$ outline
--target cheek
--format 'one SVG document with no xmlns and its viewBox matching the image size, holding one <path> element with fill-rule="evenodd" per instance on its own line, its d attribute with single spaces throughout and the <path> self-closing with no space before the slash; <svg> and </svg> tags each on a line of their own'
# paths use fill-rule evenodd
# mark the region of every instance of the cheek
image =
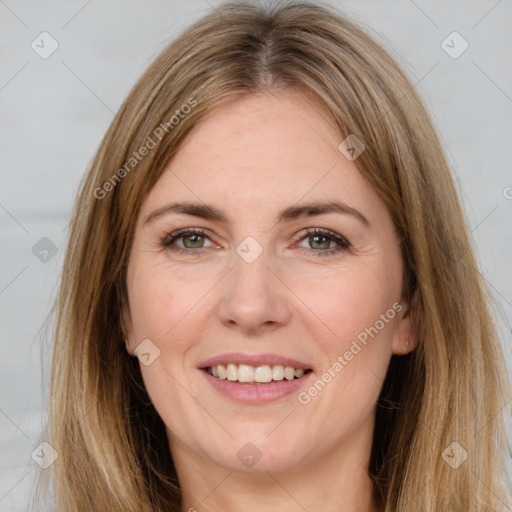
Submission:
<svg viewBox="0 0 512 512">
<path fill-rule="evenodd" d="M 188 370 L 191 350 L 204 329 L 199 317 L 207 306 L 205 301 L 200 301 L 211 286 L 207 280 L 190 279 L 190 275 L 180 277 L 179 273 L 164 265 L 153 265 L 134 258 L 134 268 L 129 271 L 128 284 L 133 332 L 131 339 L 134 348 L 143 340 L 148 338 L 154 342 L 160 351 L 158 357 L 149 365 L 139 364 L 145 387 L 154 406 L 168 428 L 180 438 L 187 438 L 188 430 L 182 416 L 173 411 L 186 411 L 195 419 L 201 411 L 196 411 L 196 402 L 190 397 L 193 386 Z"/>
<path fill-rule="evenodd" d="M 201 310 L 200 298 L 208 291 L 208 280 L 189 279 L 191 277 L 180 277 L 180 274 L 163 265 L 151 265 L 135 259 L 134 264 L 135 271 L 129 273 L 128 290 L 135 338 L 143 337 L 154 338 L 157 343 L 164 344 L 170 339 L 174 339 L 173 346 L 176 342 L 177 334 L 182 331 L 185 324 L 189 330 L 195 324 L 190 322 Z"/>
<path fill-rule="evenodd" d="M 165 282 L 147 272 L 138 276 L 133 282 L 129 290 L 130 305 L 135 341 L 141 338 L 149 338 L 157 342 L 162 339 L 166 331 L 171 329 L 175 318 L 179 313 L 180 302 L 177 298 L 171 287 L 165 285 Z"/>
<path fill-rule="evenodd" d="M 334 422 L 352 422 L 356 423 L 371 412 L 379 395 L 391 356 L 393 338 L 398 316 L 396 302 L 399 297 L 400 281 L 399 266 L 391 269 L 383 260 L 379 262 L 349 265 L 327 279 L 309 281 L 301 293 L 307 294 L 308 303 L 314 305 L 314 311 L 326 327 L 316 339 L 320 350 L 325 355 L 324 364 L 316 382 L 302 397 L 302 404 L 311 401 L 316 411 L 337 404 L 332 413 Z M 347 417 L 347 411 L 352 411 L 353 416 Z"/>
<path fill-rule="evenodd" d="M 311 311 L 322 323 L 322 331 L 320 335 L 323 340 L 323 348 L 325 352 L 330 354 L 343 352 L 359 334 L 375 324 L 379 319 L 381 314 L 385 314 L 399 296 L 398 292 L 399 288 L 394 281 L 399 279 L 386 273 L 384 264 L 380 262 L 373 265 L 362 262 L 340 268 L 328 276 L 324 274 L 316 276 L 312 274 L 295 288 L 305 304 L 310 307 Z M 386 322 L 386 336 L 390 331 L 391 322 Z"/>
</svg>

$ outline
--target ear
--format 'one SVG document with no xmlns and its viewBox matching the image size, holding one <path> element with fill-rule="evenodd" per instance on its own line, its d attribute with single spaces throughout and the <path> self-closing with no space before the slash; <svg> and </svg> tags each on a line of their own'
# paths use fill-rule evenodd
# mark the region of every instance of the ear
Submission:
<svg viewBox="0 0 512 512">
<path fill-rule="evenodd" d="M 395 334 L 392 347 L 392 355 L 404 355 L 412 351 L 417 347 L 418 339 L 412 313 L 416 300 L 416 292 L 414 292 L 413 296 L 409 302 L 401 302 L 403 308 L 398 314 Z"/>
<path fill-rule="evenodd" d="M 134 355 L 133 350 L 131 347 L 130 339 L 133 331 L 133 326 L 128 304 L 124 304 L 122 308 L 121 321 L 121 326 L 124 339 L 125 346 L 128 353 L 133 356 Z"/>
</svg>

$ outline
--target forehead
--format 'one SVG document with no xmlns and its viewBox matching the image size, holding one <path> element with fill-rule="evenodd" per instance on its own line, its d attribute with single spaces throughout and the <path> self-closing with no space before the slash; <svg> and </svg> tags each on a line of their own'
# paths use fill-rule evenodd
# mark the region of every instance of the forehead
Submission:
<svg viewBox="0 0 512 512">
<path fill-rule="evenodd" d="M 342 200 L 355 207 L 361 207 L 363 202 L 376 197 L 362 177 L 355 163 L 348 160 L 337 148 L 343 139 L 326 110 L 309 95 L 292 91 L 283 91 L 272 95 L 256 94 L 237 99 L 209 113 L 190 133 L 151 191 L 143 210 L 160 206 L 165 202 L 175 199 L 214 203 L 223 208 L 258 216 L 268 209 L 277 210 L 299 201 Z"/>
</svg>

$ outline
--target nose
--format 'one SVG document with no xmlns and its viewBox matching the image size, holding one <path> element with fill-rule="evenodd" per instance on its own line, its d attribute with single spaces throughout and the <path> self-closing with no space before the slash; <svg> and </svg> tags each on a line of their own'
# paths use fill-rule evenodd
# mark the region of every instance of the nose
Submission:
<svg viewBox="0 0 512 512">
<path fill-rule="evenodd" d="M 264 251 L 255 261 L 249 263 L 236 255 L 232 269 L 223 281 L 223 288 L 217 310 L 218 317 L 222 323 L 231 328 L 235 328 L 244 333 L 254 335 L 274 330 L 287 324 L 291 317 L 290 293 L 276 271 L 269 266 L 269 262 Z"/>
</svg>

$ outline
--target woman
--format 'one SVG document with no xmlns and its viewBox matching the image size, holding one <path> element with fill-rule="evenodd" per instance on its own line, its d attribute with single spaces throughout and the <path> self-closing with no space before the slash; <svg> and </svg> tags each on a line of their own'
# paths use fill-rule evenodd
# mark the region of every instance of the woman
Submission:
<svg viewBox="0 0 512 512">
<path fill-rule="evenodd" d="M 486 292 L 473 255 L 468 230 L 441 146 L 422 101 L 397 63 L 370 37 L 333 10 L 307 3 L 292 3 L 268 9 L 244 3 L 225 4 L 193 25 L 159 55 L 130 93 L 103 140 L 77 199 L 60 293 L 52 375 L 49 442 L 59 455 L 52 466 L 58 510 L 82 511 L 291 510 L 359 511 L 498 511 L 506 506 L 500 478 L 507 382 L 499 343 L 486 302 Z"/>
</svg>

